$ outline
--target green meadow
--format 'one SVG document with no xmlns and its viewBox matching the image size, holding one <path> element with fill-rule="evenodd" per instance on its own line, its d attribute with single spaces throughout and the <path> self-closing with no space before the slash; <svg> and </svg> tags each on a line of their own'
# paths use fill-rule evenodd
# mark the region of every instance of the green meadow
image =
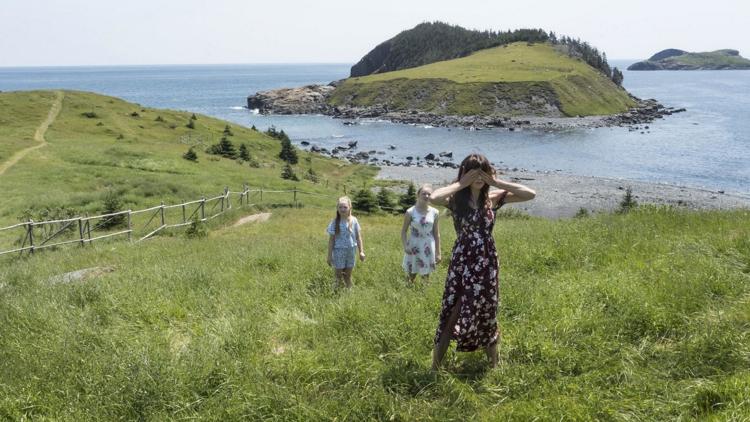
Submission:
<svg viewBox="0 0 750 422">
<path fill-rule="evenodd" d="M 605 214 L 555 221 L 527 217 L 517 212 L 501 213 L 494 233 L 501 259 L 501 304 L 498 317 L 502 332 L 499 368 L 488 370 L 483 353 L 447 353 L 444 371 L 430 372 L 431 349 L 454 232 L 448 220 L 441 225 L 444 261 L 428 283 L 406 286 L 401 268 L 400 216 L 360 214 L 367 259 L 356 266 L 352 290 L 334 290 L 332 270 L 325 264 L 327 222 L 334 216 L 334 198 L 347 183 L 372 183 L 373 168 L 346 165 L 301 152 L 299 170 L 310 164 L 330 183 L 295 182 L 322 197 L 304 196 L 302 208 L 273 207 L 273 199 L 260 208 L 272 212 L 270 220 L 233 227 L 233 222 L 259 209 L 238 207 L 203 226 L 208 236 L 189 238 L 176 229 L 137 244 L 115 239 L 20 256 L 0 256 L 0 419 L 5 420 L 603 420 L 748 420 L 750 411 L 750 211 L 695 212 L 666 207 L 640 207 L 624 214 Z M 65 91 L 62 111 L 45 136 L 49 145 L 34 150 L 0 176 L 3 195 L 2 222 L 14 223 L 13 215 L 29 205 L 75 206 L 93 212 L 100 208 L 103 193 L 114 188 L 133 207 L 209 194 L 226 185 L 245 184 L 281 189 L 295 185 L 280 178 L 279 141 L 234 124 L 232 140 L 244 140 L 262 167 L 254 168 L 223 158 L 214 161 L 200 150 L 198 164 L 182 159 L 186 133 L 194 140 L 218 137 L 227 123 L 199 115 L 194 129 L 184 128 L 191 113 L 145 108 L 110 97 Z M 2 127 L 1 140 L 21 138 L 19 146 L 8 146 L 7 151 L 20 151 L 32 142 L 34 128 L 47 116 L 54 93 L 0 93 L 0 100 L 37 110 L 25 130 Z M 96 266 L 103 269 L 90 278 L 65 282 L 59 275 Z M 92 110 L 98 118 L 81 117 Z"/>
<path fill-rule="evenodd" d="M 636 104 L 624 90 L 616 86 L 613 82 L 584 62 L 570 57 L 549 44 L 539 44 L 514 43 L 508 45 L 478 51 L 466 57 L 434 63 L 414 68 L 346 79 L 333 93 L 331 101 L 334 105 L 346 104 L 365 106 L 386 102 L 397 108 L 407 106 L 448 114 L 490 114 L 495 100 L 477 101 L 483 95 L 496 94 L 503 98 L 517 99 L 527 98 L 531 95 L 552 95 L 559 102 L 561 111 L 567 116 L 612 114 L 625 111 Z M 419 99 L 420 93 L 427 98 Z"/>
</svg>

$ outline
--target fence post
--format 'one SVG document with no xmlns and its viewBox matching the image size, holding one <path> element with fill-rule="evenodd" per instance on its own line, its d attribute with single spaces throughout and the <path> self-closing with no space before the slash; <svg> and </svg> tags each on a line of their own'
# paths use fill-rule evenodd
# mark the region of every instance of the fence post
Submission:
<svg viewBox="0 0 750 422">
<path fill-rule="evenodd" d="M 205 220 L 205 203 L 206 199 L 204 196 L 201 200 L 201 206 L 200 204 L 201 212 L 201 221 Z"/>
<path fill-rule="evenodd" d="M 84 243 L 83 226 L 82 220 L 79 216 L 78 221 L 79 230 L 80 242 L 81 246 L 84 246 Z"/>
<path fill-rule="evenodd" d="M 86 223 L 87 236 L 89 240 L 89 244 L 91 244 L 91 236 L 90 219 L 89 221 L 87 218 Z M 88 217 L 88 213 L 86 213 L 86 217 Z"/>
<path fill-rule="evenodd" d="M 294 206 L 296 209 L 297 205 L 297 189 L 295 185 L 293 193 L 294 202 Z"/>
<path fill-rule="evenodd" d="M 263 198 L 263 190 L 261 187 L 260 192 L 260 202 L 262 202 Z"/>
<path fill-rule="evenodd" d="M 34 253 L 34 249 L 33 228 L 33 224 L 34 224 L 32 219 L 29 219 L 29 221 L 27 225 L 27 230 L 30 243 L 30 248 L 31 246 L 30 253 L 32 254 Z"/>
<path fill-rule="evenodd" d="M 161 204 L 160 213 L 161 222 L 161 226 L 164 226 L 165 224 L 164 206 L 164 202 L 162 200 Z"/>
<path fill-rule="evenodd" d="M 186 223 L 186 205 L 184 204 L 182 204 L 182 209 L 183 223 Z"/>
<path fill-rule="evenodd" d="M 131 242 L 132 240 L 132 231 L 131 214 L 132 210 L 128 210 L 127 217 L 128 237 L 128 241 Z"/>
<path fill-rule="evenodd" d="M 231 203 L 229 195 L 229 188 L 227 187 L 225 187 L 224 191 L 224 195 L 226 198 L 226 209 L 231 209 Z"/>
</svg>

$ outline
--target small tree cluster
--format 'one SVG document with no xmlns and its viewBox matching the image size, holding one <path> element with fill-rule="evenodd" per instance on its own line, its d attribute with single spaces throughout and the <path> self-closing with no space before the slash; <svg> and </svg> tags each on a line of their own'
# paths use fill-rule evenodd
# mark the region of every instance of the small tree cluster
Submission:
<svg viewBox="0 0 750 422">
<path fill-rule="evenodd" d="M 239 148 L 239 158 L 244 161 L 250 161 L 251 157 L 247 149 L 246 143 L 242 143 Z"/>
<path fill-rule="evenodd" d="M 223 157 L 233 159 L 237 158 L 237 152 L 235 148 L 233 143 L 226 137 L 222 137 L 219 143 L 211 145 L 208 149 L 207 152 L 214 155 L 219 155 Z"/>
<path fill-rule="evenodd" d="M 622 86 L 622 84 L 624 77 L 622 72 L 616 67 L 614 67 L 612 71 L 612 76 L 611 78 L 613 82 L 619 86 Z"/>
<path fill-rule="evenodd" d="M 365 187 L 356 192 L 352 200 L 352 205 L 355 210 L 366 212 L 372 212 L 378 210 L 378 204 L 376 199 L 372 192 L 369 188 Z"/>
</svg>

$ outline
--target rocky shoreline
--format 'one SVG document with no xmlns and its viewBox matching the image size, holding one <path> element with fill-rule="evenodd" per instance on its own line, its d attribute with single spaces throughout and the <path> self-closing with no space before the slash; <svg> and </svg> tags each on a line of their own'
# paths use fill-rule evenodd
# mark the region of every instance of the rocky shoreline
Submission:
<svg viewBox="0 0 750 422">
<path fill-rule="evenodd" d="M 360 119 L 381 119 L 397 123 L 429 125 L 436 127 L 462 127 L 474 130 L 491 129 L 498 129 L 511 131 L 527 129 L 548 130 L 565 130 L 579 128 L 591 128 L 621 126 L 630 128 L 651 123 L 655 120 L 672 114 L 687 111 L 683 108 L 665 107 L 653 98 L 644 100 L 633 97 L 638 105 L 623 113 L 607 116 L 580 116 L 576 117 L 542 116 L 473 116 L 441 115 L 415 110 L 390 110 L 383 106 L 363 107 L 331 106 L 327 100 L 339 82 L 333 82 L 327 85 L 312 85 L 296 88 L 286 88 L 259 92 L 247 98 L 247 107 L 262 114 L 322 114 L 345 120 L 344 124 L 357 124 Z"/>
<path fill-rule="evenodd" d="M 508 209 L 516 209 L 533 216 L 548 218 L 571 218 L 582 208 L 590 213 L 603 212 L 611 212 L 617 210 L 627 188 L 631 188 L 635 200 L 640 204 L 668 205 L 693 210 L 742 209 L 750 210 L 750 192 L 729 192 L 673 185 L 661 183 L 597 177 L 572 175 L 554 171 L 546 172 L 538 172 L 519 169 L 500 169 L 502 178 L 529 186 L 537 192 L 537 197 L 532 201 L 508 205 Z M 417 185 L 427 183 L 439 186 L 452 182 L 457 176 L 456 169 L 397 166 L 381 166 L 377 179 L 411 181 Z"/>
</svg>

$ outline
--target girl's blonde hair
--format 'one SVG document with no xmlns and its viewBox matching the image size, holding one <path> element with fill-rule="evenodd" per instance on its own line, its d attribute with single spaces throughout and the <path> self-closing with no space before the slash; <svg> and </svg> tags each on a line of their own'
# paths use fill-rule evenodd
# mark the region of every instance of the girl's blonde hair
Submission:
<svg viewBox="0 0 750 422">
<path fill-rule="evenodd" d="M 340 231 L 340 215 L 338 209 L 338 204 L 345 202 L 347 203 L 349 207 L 350 213 L 351 215 L 352 206 L 351 199 L 347 196 L 343 196 L 339 198 L 338 197 L 336 210 L 335 225 L 335 234 L 337 237 Z"/>
<path fill-rule="evenodd" d="M 417 195 L 418 195 L 422 192 L 421 191 L 427 188 L 433 190 L 433 188 L 431 184 L 427 183 L 426 184 L 422 184 L 417 191 Z"/>
</svg>

